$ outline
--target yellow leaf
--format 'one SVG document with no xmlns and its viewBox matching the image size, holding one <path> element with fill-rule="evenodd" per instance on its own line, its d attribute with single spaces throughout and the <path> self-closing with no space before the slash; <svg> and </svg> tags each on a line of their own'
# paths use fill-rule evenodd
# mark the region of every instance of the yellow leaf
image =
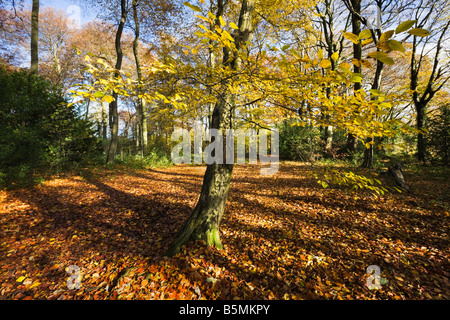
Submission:
<svg viewBox="0 0 450 320">
<path fill-rule="evenodd" d="M 368 44 L 373 42 L 373 39 L 369 38 L 371 39 L 366 39 L 361 42 L 361 45 L 364 46 Z"/>
<path fill-rule="evenodd" d="M 366 59 L 362 59 L 360 60 L 362 65 L 367 68 L 371 68 L 372 67 L 371 63 L 367 60 Z"/>
<path fill-rule="evenodd" d="M 219 19 L 221 26 L 224 27 L 226 25 L 224 20 L 222 16 L 220 16 Z"/>
<path fill-rule="evenodd" d="M 349 32 L 345 32 L 343 35 L 345 38 L 351 41 L 356 44 L 359 44 L 359 40 L 358 36 L 354 34 Z"/>
<path fill-rule="evenodd" d="M 366 39 L 371 37 L 372 33 L 370 29 L 366 29 L 360 32 L 358 37 L 360 38 L 358 39 Z"/>
<path fill-rule="evenodd" d="M 331 65 L 331 61 L 327 59 L 323 59 L 325 60 L 320 61 L 319 66 L 325 69 L 326 68 L 330 67 Z"/>
<path fill-rule="evenodd" d="M 27 278 L 24 276 L 19 277 L 16 281 L 17 282 L 22 282 Z"/>
<path fill-rule="evenodd" d="M 405 51 L 405 49 L 402 44 L 398 41 L 391 39 L 392 40 L 388 40 L 387 43 L 392 50 L 397 51 L 404 53 Z"/>
<path fill-rule="evenodd" d="M 361 63 L 360 60 L 356 59 L 352 59 L 352 62 L 355 66 L 360 67 L 361 67 Z"/>
<path fill-rule="evenodd" d="M 345 62 L 339 65 L 341 66 L 341 67 L 345 69 L 350 69 L 351 65 L 349 63 Z"/>
<path fill-rule="evenodd" d="M 336 61 L 339 57 L 339 56 L 338 52 L 334 52 L 331 56 L 331 60 L 332 59 Z"/>
<path fill-rule="evenodd" d="M 188 2 L 184 2 L 183 4 L 188 7 L 197 12 L 201 12 L 202 11 L 200 7 L 193 5 Z"/>
<path fill-rule="evenodd" d="M 425 37 L 430 35 L 430 32 L 427 30 L 419 28 L 413 28 L 408 31 L 408 33 L 412 35 L 421 37 Z"/>
<path fill-rule="evenodd" d="M 374 51 L 376 52 L 372 52 L 367 55 L 369 57 L 374 58 L 380 61 L 385 64 L 389 65 L 393 65 L 395 61 L 384 52 L 378 51 Z"/>
<path fill-rule="evenodd" d="M 105 102 L 110 103 L 114 101 L 114 97 L 109 95 L 105 95 L 102 99 L 102 102 L 107 101 Z"/>
<path fill-rule="evenodd" d="M 34 283 L 30 286 L 30 290 L 31 289 L 40 285 L 40 282 L 36 282 Z"/>
<path fill-rule="evenodd" d="M 404 22 L 403 22 L 396 28 L 395 33 L 397 34 L 405 31 L 411 28 L 417 21 L 418 20 L 409 20 Z"/>
<path fill-rule="evenodd" d="M 231 28 L 235 29 L 239 29 L 237 25 L 233 22 L 232 22 L 229 24 Z"/>
<path fill-rule="evenodd" d="M 380 36 L 379 42 L 385 42 L 390 39 L 393 35 L 394 34 L 394 30 L 390 30 L 385 32 Z"/>
<path fill-rule="evenodd" d="M 318 57 L 321 61 L 323 58 L 323 51 L 324 50 L 320 49 L 318 51 Z"/>
</svg>

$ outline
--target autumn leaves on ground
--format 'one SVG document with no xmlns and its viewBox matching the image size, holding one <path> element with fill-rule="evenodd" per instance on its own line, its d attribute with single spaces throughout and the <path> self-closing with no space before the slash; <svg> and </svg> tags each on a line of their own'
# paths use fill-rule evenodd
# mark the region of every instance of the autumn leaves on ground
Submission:
<svg viewBox="0 0 450 320">
<path fill-rule="evenodd" d="M 391 194 L 380 196 L 337 188 L 322 189 L 311 176 L 311 168 L 297 163 L 282 164 L 276 176 L 261 177 L 258 166 L 236 166 L 221 230 L 224 250 L 205 248 L 201 242 L 193 243 L 172 258 L 163 257 L 164 253 L 175 234 L 189 216 L 197 200 L 205 168 L 201 166 L 180 166 L 162 169 L 99 171 L 94 170 L 53 178 L 34 188 L 0 192 L 1 231 L 0 270 L 0 299 L 449 299 L 449 247 L 448 178 L 436 175 L 407 175 L 411 182 L 413 192 L 409 194 Z M 366 269 L 373 264 L 380 268 L 381 288 L 369 290 Z M 68 289 L 68 281 L 77 277 L 67 271 L 77 270 L 81 280 L 80 288 Z"/>
</svg>

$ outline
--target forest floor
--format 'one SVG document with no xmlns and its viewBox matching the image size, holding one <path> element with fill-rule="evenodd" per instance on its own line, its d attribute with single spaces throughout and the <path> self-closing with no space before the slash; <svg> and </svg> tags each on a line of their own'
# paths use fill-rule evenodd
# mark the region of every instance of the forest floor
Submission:
<svg viewBox="0 0 450 320">
<path fill-rule="evenodd" d="M 221 231 L 224 250 L 207 248 L 200 242 L 192 243 L 171 259 L 163 256 L 170 242 L 195 205 L 201 188 L 204 166 L 179 166 L 162 169 L 131 170 L 92 170 L 55 177 L 36 187 L 12 191 L 0 191 L 0 300 L 11 299 L 450 299 L 449 200 L 449 177 L 430 170 L 420 174 L 406 172 L 406 178 L 413 188 L 411 193 L 376 195 L 341 187 L 321 188 L 309 172 L 312 168 L 298 163 L 283 163 L 275 176 L 260 176 L 258 166 L 236 165 Z M 380 281 L 371 283 L 379 289 L 368 289 L 368 266 L 379 266 Z M 73 280 L 79 277 L 79 287 Z"/>
</svg>

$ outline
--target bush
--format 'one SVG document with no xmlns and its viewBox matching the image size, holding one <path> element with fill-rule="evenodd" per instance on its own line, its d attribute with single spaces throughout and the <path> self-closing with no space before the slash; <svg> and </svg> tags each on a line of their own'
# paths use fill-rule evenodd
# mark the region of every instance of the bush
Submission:
<svg viewBox="0 0 450 320">
<path fill-rule="evenodd" d="M 49 169 L 60 171 L 67 169 L 76 164 L 94 159 L 100 155 L 102 150 L 90 127 L 90 123 L 78 118 L 73 107 L 68 107 L 67 103 L 57 88 L 43 79 L 24 71 L 8 72 L 0 68 L 0 187 L 22 187 L 39 181 L 39 174 Z"/>
<path fill-rule="evenodd" d="M 448 166 L 450 165 L 449 157 L 450 149 L 450 104 L 441 106 L 438 110 L 438 113 L 434 117 L 430 117 L 428 125 L 429 130 L 426 136 L 427 141 L 428 153 L 432 162 L 436 162 Z"/>
<path fill-rule="evenodd" d="M 318 128 L 309 126 L 301 126 L 294 120 L 289 121 L 284 121 L 279 127 L 279 145 L 280 159 L 285 160 L 316 161 L 321 157 L 322 142 L 320 136 L 320 132 Z"/>
<path fill-rule="evenodd" d="M 138 155 L 127 155 L 123 156 L 123 159 L 119 159 L 120 156 L 116 156 L 115 163 L 118 165 L 125 165 L 130 168 L 135 169 L 144 169 L 150 167 L 155 168 L 164 167 L 168 167 L 173 164 L 170 156 L 166 155 L 164 152 L 154 149 L 144 156 Z"/>
</svg>

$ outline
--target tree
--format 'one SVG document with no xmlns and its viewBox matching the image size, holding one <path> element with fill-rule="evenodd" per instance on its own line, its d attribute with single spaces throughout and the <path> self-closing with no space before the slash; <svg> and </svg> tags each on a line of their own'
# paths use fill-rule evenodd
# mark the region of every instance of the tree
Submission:
<svg viewBox="0 0 450 320">
<path fill-rule="evenodd" d="M 166 254 L 171 255 L 176 254 L 181 248 L 186 243 L 193 240 L 204 240 L 208 246 L 214 246 L 222 248 L 219 232 L 219 228 L 223 215 L 224 211 L 233 169 L 233 164 L 220 164 L 216 163 L 207 165 L 199 200 L 190 217 L 185 224 L 177 234 L 174 240 L 169 247 Z M 238 71 L 240 65 L 238 52 L 243 51 L 247 41 L 250 40 L 254 26 L 253 16 L 255 8 L 255 0 L 243 0 L 241 6 L 239 16 L 239 20 L 235 34 L 232 36 L 236 47 L 236 51 L 231 52 L 230 48 L 224 47 L 222 63 L 224 67 L 234 71 Z M 215 105 L 212 116 L 211 129 L 219 129 L 223 134 L 228 129 L 232 128 L 231 118 L 235 103 L 232 92 L 228 89 L 226 79 L 221 86 L 220 99 Z M 219 0 L 216 15 L 216 25 L 220 26 L 220 18 L 223 14 L 225 5 L 228 1 Z"/>
<path fill-rule="evenodd" d="M 448 30 L 450 26 L 450 21 L 448 18 L 448 10 L 449 2 L 428 1 L 422 0 L 415 11 L 415 16 L 416 28 L 428 27 L 431 33 L 415 32 L 412 33 L 412 51 L 410 65 L 410 87 L 412 94 L 412 98 L 416 113 L 416 126 L 418 131 L 417 140 L 417 157 L 419 161 L 425 162 L 426 158 L 426 140 L 424 131 L 427 127 L 427 107 L 437 92 L 441 90 L 450 78 L 450 71 L 449 64 L 440 63 L 447 60 L 443 56 L 443 46 L 449 39 Z M 425 65 L 424 60 L 431 55 L 432 57 L 432 63 L 431 72 L 423 70 Z M 421 73 L 425 79 L 425 83 L 421 83 L 420 78 Z M 441 19 L 446 16 L 448 19 Z"/>
<path fill-rule="evenodd" d="M 113 163 L 117 151 L 119 139 L 118 133 L 119 129 L 118 104 L 118 96 L 117 92 L 113 90 L 112 95 L 114 100 L 110 102 L 109 107 L 109 123 L 111 135 L 111 139 L 108 151 L 106 160 L 107 164 Z M 120 76 L 119 71 L 122 67 L 123 53 L 121 45 L 121 39 L 128 13 L 127 4 L 127 0 L 121 0 L 120 3 L 121 12 L 121 16 L 118 28 L 116 33 L 115 46 L 117 57 L 115 67 L 116 71 L 114 75 L 115 79 Z"/>
<path fill-rule="evenodd" d="M 361 22 L 359 17 L 361 13 L 361 0 L 350 0 L 344 1 L 351 12 L 351 18 L 352 34 L 359 35 L 361 31 Z M 344 148 L 344 151 L 352 155 L 353 155 L 357 148 L 358 140 L 356 136 L 352 133 L 348 133 L 347 142 Z M 361 46 L 358 39 L 358 41 L 353 42 L 353 59 L 358 61 L 362 59 L 362 51 Z M 354 73 L 361 74 L 361 65 L 355 64 L 354 63 L 353 68 Z M 361 82 L 355 82 L 353 89 L 355 93 L 361 89 Z"/>
<path fill-rule="evenodd" d="M 30 72 L 34 74 L 38 74 L 39 60 L 38 56 L 39 56 L 38 52 L 39 32 L 39 11 L 40 5 L 39 0 L 33 0 L 32 4 L 31 21 L 31 61 Z"/>
<path fill-rule="evenodd" d="M 136 129 L 138 134 L 136 138 L 139 151 L 143 156 L 147 149 L 148 143 L 147 128 L 146 105 L 146 99 L 138 98 L 137 110 L 137 114 L 138 120 Z M 143 83 L 142 82 L 142 76 L 141 63 L 138 48 L 139 50 L 140 28 L 140 22 L 138 12 L 139 0 L 133 0 L 132 2 L 133 18 L 135 26 L 135 38 L 133 42 L 133 52 L 135 60 L 136 65 L 137 79 L 139 84 Z M 141 92 L 139 89 L 138 96 L 139 96 Z"/>
<path fill-rule="evenodd" d="M 338 8 L 336 6 L 336 1 L 332 0 L 325 0 L 322 5 L 316 4 L 315 8 L 320 20 L 320 26 L 323 36 L 323 41 L 321 41 L 321 46 L 325 49 L 327 56 L 331 63 L 331 70 L 335 70 L 339 59 L 333 59 L 334 56 L 341 56 L 344 48 L 343 42 L 345 38 L 343 37 L 341 32 L 338 36 L 335 26 L 338 19 L 342 19 L 342 9 L 340 13 Z M 324 135 L 325 145 L 325 150 L 330 150 L 332 146 L 333 136 L 333 126 L 326 126 Z M 350 16 L 349 16 L 342 31 L 346 33 L 348 25 Z"/>
</svg>

